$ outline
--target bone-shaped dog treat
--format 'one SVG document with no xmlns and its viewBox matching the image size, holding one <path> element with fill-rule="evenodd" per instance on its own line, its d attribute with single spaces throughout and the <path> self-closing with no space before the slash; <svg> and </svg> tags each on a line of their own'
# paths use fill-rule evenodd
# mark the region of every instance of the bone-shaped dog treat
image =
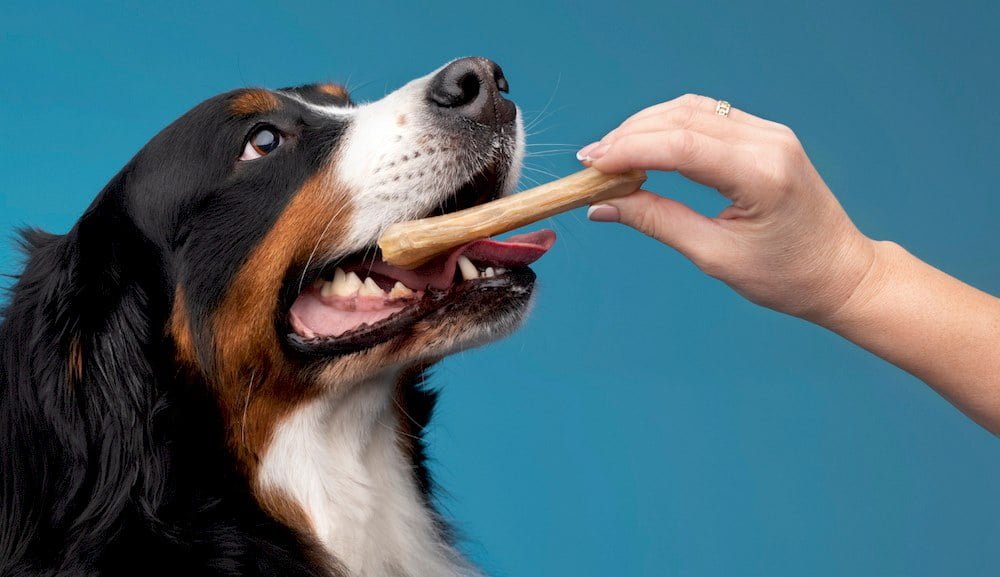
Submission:
<svg viewBox="0 0 1000 577">
<path fill-rule="evenodd" d="M 604 174 L 590 167 L 564 178 L 494 201 L 452 213 L 414 221 L 394 224 L 387 229 L 378 241 L 384 261 L 401 268 L 412 269 L 430 260 L 436 255 L 469 242 L 509 231 L 584 205 L 627 195 L 639 189 L 646 179 L 645 172 L 636 170 L 620 174 Z"/>
</svg>

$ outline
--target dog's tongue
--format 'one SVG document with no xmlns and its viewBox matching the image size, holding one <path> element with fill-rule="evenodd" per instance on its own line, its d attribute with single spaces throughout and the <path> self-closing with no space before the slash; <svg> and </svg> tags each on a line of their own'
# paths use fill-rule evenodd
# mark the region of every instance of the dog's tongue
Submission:
<svg viewBox="0 0 1000 577">
<path fill-rule="evenodd" d="M 538 260 L 552 247 L 556 239 L 555 233 L 548 228 L 533 232 L 513 236 L 503 241 L 488 239 L 477 240 L 457 248 L 413 270 L 400 269 L 381 260 L 375 263 L 371 270 L 400 281 L 407 286 L 413 288 L 422 288 L 428 286 L 438 289 L 445 289 L 452 285 L 459 256 L 465 256 L 477 264 L 498 267 L 510 268 L 526 266 Z"/>
<path fill-rule="evenodd" d="M 476 262 L 480 262 L 493 266 L 509 267 L 526 266 L 538 260 L 552 247 L 555 241 L 555 233 L 549 229 L 543 229 L 538 231 L 513 236 L 504 241 L 485 239 L 474 241 L 458 249 L 457 254 L 466 256 Z"/>
</svg>

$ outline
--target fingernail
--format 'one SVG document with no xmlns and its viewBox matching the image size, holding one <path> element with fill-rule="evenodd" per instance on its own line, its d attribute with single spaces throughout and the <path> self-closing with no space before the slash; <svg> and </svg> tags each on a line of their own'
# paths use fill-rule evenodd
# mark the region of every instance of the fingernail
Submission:
<svg viewBox="0 0 1000 577">
<path fill-rule="evenodd" d="M 598 204 L 588 207 L 587 216 L 589 220 L 597 222 L 618 222 L 620 219 L 620 213 L 617 207 L 605 204 Z"/>
<path fill-rule="evenodd" d="M 600 144 L 594 148 L 588 151 L 587 159 L 592 161 L 600 158 L 606 154 L 610 147 L 610 144 Z"/>
<path fill-rule="evenodd" d="M 600 145 L 600 141 L 591 143 L 579 150 L 576 154 L 577 159 L 582 162 L 591 159 L 588 155 L 589 152 Z"/>
</svg>

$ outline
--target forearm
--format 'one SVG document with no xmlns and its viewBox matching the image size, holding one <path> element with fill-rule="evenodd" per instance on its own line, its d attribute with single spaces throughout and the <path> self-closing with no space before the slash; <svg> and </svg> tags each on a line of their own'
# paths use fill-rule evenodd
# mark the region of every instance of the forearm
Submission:
<svg viewBox="0 0 1000 577">
<path fill-rule="evenodd" d="M 970 417 L 995 434 L 1000 435 L 1000 299 L 972 287 L 924 263 L 894 243 L 880 242 L 876 244 L 876 257 L 869 272 L 847 303 L 819 323 L 824 326 L 923 380 Z"/>
</svg>

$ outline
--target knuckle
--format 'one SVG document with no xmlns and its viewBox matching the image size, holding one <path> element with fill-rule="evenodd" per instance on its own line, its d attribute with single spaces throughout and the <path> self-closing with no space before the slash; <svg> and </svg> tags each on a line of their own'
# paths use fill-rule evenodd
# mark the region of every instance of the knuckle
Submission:
<svg viewBox="0 0 1000 577">
<path fill-rule="evenodd" d="M 765 180 L 769 187 L 781 191 L 786 190 L 791 184 L 794 172 L 793 163 L 789 157 L 783 154 L 779 154 L 766 163 L 765 174 L 764 173 Z"/>
<path fill-rule="evenodd" d="M 677 106 L 684 106 L 697 109 L 704 107 L 709 100 L 708 97 L 693 93 L 686 93 L 677 99 Z"/>
<path fill-rule="evenodd" d="M 779 140 L 779 144 L 784 152 L 797 157 L 803 150 L 802 145 L 794 133 L 790 132 L 787 134 L 782 136 Z"/>
<path fill-rule="evenodd" d="M 665 124 L 669 127 L 675 127 L 686 128 L 692 125 L 698 113 L 698 109 L 694 107 L 685 104 L 668 111 L 664 115 Z"/>
<path fill-rule="evenodd" d="M 659 220 L 655 204 L 651 202 L 644 202 L 640 208 L 635 212 L 632 224 L 636 229 L 651 237 L 658 238 L 660 229 L 659 224 Z"/>
<path fill-rule="evenodd" d="M 694 135 L 691 131 L 682 129 L 670 132 L 667 138 L 667 145 L 675 157 L 679 161 L 685 161 L 690 159 L 695 153 L 695 142 Z"/>
<path fill-rule="evenodd" d="M 786 143 L 782 157 L 786 171 L 792 173 L 801 171 L 802 167 L 808 164 L 808 159 L 802 146 L 797 141 L 793 143 Z"/>
<path fill-rule="evenodd" d="M 803 147 L 793 133 L 789 130 L 787 134 L 783 134 L 766 149 L 760 155 L 761 160 L 758 164 L 766 183 L 772 188 L 785 189 L 793 182 L 796 175 L 801 169 L 806 159 Z"/>
<path fill-rule="evenodd" d="M 779 125 L 778 130 L 778 135 L 776 141 L 780 150 L 787 154 L 798 155 L 802 152 L 803 148 L 797 136 L 791 128 L 783 125 Z"/>
<path fill-rule="evenodd" d="M 786 125 L 778 123 L 777 125 L 777 129 L 783 136 L 787 137 L 796 138 L 794 131 Z"/>
</svg>

